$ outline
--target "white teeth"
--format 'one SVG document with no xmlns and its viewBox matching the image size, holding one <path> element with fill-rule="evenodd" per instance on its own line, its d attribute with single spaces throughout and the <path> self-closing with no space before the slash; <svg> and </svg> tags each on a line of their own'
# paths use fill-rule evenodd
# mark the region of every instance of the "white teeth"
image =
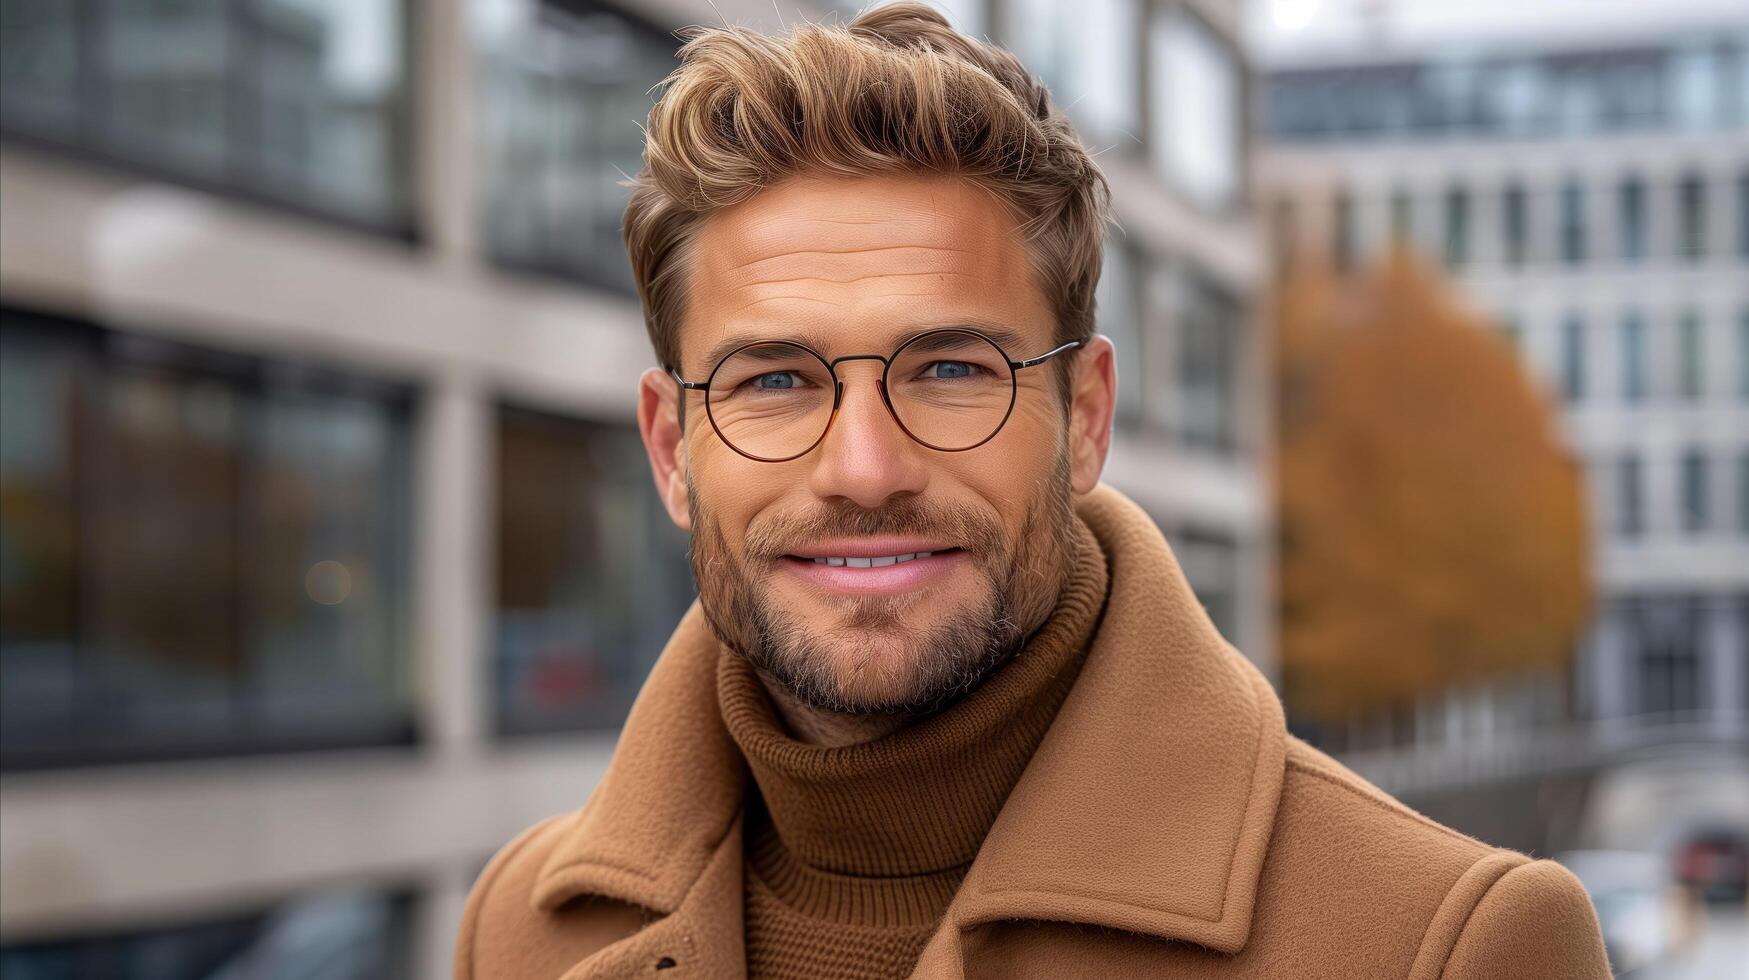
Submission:
<svg viewBox="0 0 1749 980">
<path fill-rule="evenodd" d="M 889 566 L 931 556 L 933 552 L 924 551 L 890 556 L 868 557 L 816 557 L 809 560 L 816 564 L 837 567 L 868 568 Z"/>
</svg>

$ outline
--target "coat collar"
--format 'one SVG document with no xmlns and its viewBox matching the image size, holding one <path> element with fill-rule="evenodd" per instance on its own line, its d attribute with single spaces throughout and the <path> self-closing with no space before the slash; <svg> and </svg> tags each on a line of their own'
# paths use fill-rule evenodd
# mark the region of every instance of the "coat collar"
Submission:
<svg viewBox="0 0 1749 980">
<path fill-rule="evenodd" d="M 1283 779 L 1285 732 L 1280 702 L 1263 676 L 1216 632 L 1150 517 L 1118 492 L 1102 484 L 1076 505 L 1107 552 L 1112 587 L 1106 611 L 1076 684 L 1002 810 L 918 965 L 917 976 L 957 974 L 959 933 L 998 919 L 1052 920 L 1117 928 L 1232 953 L 1244 946 Z M 738 830 L 748 770 L 721 722 L 715 691 L 717 643 L 696 601 L 675 632 L 634 705 L 608 771 L 538 874 L 530 900 L 546 913 L 583 894 L 597 894 L 640 905 L 673 919 L 687 918 L 706 898 L 739 911 Z M 740 956 L 739 929 L 718 938 L 724 959 Z"/>
</svg>

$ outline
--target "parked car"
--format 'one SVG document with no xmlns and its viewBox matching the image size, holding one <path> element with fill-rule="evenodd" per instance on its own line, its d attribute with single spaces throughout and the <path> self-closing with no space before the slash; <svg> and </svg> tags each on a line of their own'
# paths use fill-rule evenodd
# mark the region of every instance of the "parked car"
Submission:
<svg viewBox="0 0 1749 980">
<path fill-rule="evenodd" d="M 1692 835 L 1677 852 L 1676 869 L 1678 879 L 1709 902 L 1744 902 L 1749 896 L 1749 843 L 1737 830 L 1715 829 Z"/>
</svg>

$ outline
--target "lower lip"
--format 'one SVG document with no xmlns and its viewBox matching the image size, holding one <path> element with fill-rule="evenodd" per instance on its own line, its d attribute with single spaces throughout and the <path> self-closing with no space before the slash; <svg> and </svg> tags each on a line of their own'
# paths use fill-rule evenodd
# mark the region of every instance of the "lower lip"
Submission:
<svg viewBox="0 0 1749 980">
<path fill-rule="evenodd" d="M 819 564 L 809 559 L 787 557 L 779 560 L 785 569 L 824 591 L 847 595 L 889 595 L 917 590 L 934 583 L 952 572 L 966 560 L 965 551 L 955 550 L 882 567 L 857 568 Z"/>
</svg>

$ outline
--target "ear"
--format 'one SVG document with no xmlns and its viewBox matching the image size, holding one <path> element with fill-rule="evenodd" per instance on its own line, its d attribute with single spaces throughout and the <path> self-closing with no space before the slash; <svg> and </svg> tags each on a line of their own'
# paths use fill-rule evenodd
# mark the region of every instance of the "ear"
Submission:
<svg viewBox="0 0 1749 980">
<path fill-rule="evenodd" d="M 639 381 L 638 424 L 650 463 L 655 486 L 673 522 L 681 529 L 691 532 L 684 438 L 678 414 L 681 390 L 673 377 L 653 366 L 642 374 Z"/>
<path fill-rule="evenodd" d="M 1071 395 L 1069 429 L 1072 489 L 1077 496 L 1089 493 L 1098 483 L 1109 452 L 1117 390 L 1114 347 L 1107 337 L 1095 334 L 1081 349 L 1074 352 L 1075 363 L 1071 375 Z"/>
</svg>

